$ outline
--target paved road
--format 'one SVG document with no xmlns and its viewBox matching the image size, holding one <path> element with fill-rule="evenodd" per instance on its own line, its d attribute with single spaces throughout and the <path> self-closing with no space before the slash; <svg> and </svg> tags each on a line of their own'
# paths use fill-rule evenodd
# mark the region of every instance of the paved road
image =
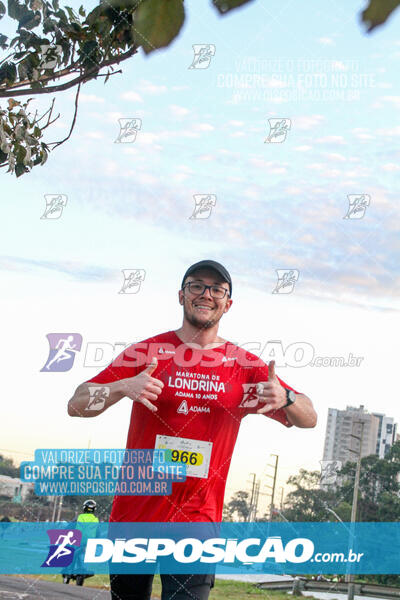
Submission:
<svg viewBox="0 0 400 600">
<path fill-rule="evenodd" d="M 110 600 L 110 594 L 109 590 L 98 588 L 81 587 L 71 583 L 67 585 L 61 583 L 42 581 L 39 579 L 8 576 L 4 575 L 0 575 L 0 600 Z"/>
</svg>

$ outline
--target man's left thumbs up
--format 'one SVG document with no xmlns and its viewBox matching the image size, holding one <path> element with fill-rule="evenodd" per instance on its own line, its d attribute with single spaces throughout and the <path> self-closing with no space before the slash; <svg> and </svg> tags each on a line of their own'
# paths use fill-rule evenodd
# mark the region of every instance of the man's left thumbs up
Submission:
<svg viewBox="0 0 400 600">
<path fill-rule="evenodd" d="M 275 361 L 271 360 L 268 365 L 268 382 L 259 382 L 257 385 L 257 391 L 260 402 L 264 402 L 265 406 L 259 409 L 256 413 L 263 414 L 272 410 L 277 410 L 286 404 L 286 394 L 285 389 L 281 385 L 275 372 Z"/>
</svg>

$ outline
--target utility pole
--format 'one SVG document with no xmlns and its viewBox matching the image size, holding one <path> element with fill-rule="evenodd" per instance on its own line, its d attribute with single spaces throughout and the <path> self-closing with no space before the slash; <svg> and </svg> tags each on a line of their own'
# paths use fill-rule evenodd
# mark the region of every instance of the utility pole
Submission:
<svg viewBox="0 0 400 600">
<path fill-rule="evenodd" d="M 60 496 L 58 510 L 57 521 L 60 521 L 61 514 L 63 503 L 63 496 Z"/>
<path fill-rule="evenodd" d="M 258 503 L 260 486 L 260 479 L 256 484 L 255 491 L 254 501 L 254 505 L 253 518 L 255 522 L 257 517 Z"/>
<path fill-rule="evenodd" d="M 267 485 L 266 487 L 270 488 L 272 491 L 271 495 L 270 512 L 270 521 L 272 520 L 272 516 L 274 505 L 275 491 L 277 475 L 279 456 L 275 454 L 270 455 L 275 457 L 275 464 L 273 465 L 268 464 L 267 466 L 272 467 L 274 470 L 274 475 L 268 475 L 267 473 L 267 477 L 269 477 L 273 479 L 273 481 L 272 486 Z"/>
<path fill-rule="evenodd" d="M 352 437 L 359 441 L 359 452 L 348 449 L 352 452 L 358 454 L 355 477 L 353 495 L 351 518 L 351 531 L 349 548 L 351 548 L 354 537 L 354 524 L 356 520 L 358 497 L 360 474 L 361 469 L 362 447 L 365 421 L 358 421 L 354 423 L 361 425 L 361 429 L 360 436 L 358 436 L 351 434 Z M 346 578 L 348 585 L 348 600 L 354 600 L 355 585 L 354 584 L 354 574 L 346 573 Z"/>
<path fill-rule="evenodd" d="M 51 521 L 54 522 L 55 520 L 56 513 L 57 501 L 58 497 L 56 496 L 54 496 L 53 499 L 53 508 L 52 517 Z"/>
<path fill-rule="evenodd" d="M 280 505 L 280 509 L 282 512 L 283 508 L 283 502 L 284 492 L 284 488 L 282 487 L 280 487 L 281 492 Z"/>
<path fill-rule="evenodd" d="M 248 519 L 249 523 L 252 519 L 254 501 L 254 497 L 256 480 L 256 474 L 254 473 L 249 474 L 253 476 L 252 483 L 252 488 L 250 501 L 249 506 L 249 510 Z"/>
</svg>

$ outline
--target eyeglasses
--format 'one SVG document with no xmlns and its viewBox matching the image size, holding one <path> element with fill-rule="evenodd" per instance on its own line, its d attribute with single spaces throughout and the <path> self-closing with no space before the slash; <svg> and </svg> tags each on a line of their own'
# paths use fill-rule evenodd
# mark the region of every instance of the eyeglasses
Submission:
<svg viewBox="0 0 400 600">
<path fill-rule="evenodd" d="M 196 282 L 190 282 L 185 284 L 182 289 L 188 288 L 189 292 L 194 295 L 202 295 L 208 288 L 212 297 L 218 299 L 223 299 L 228 292 L 229 295 L 229 291 L 225 288 L 219 286 L 213 285 L 211 286 Z"/>
</svg>

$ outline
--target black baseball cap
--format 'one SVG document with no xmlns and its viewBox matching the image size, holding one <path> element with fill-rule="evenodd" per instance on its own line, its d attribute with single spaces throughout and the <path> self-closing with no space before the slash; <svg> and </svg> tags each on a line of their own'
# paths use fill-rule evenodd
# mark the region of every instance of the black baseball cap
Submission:
<svg viewBox="0 0 400 600">
<path fill-rule="evenodd" d="M 194 264 L 188 268 L 182 280 L 181 288 L 183 287 L 185 279 L 196 271 L 200 269 L 212 269 L 216 271 L 229 285 L 230 296 L 232 296 L 232 281 L 229 273 L 225 267 L 221 264 L 215 261 L 211 260 L 203 260 Z"/>
</svg>

